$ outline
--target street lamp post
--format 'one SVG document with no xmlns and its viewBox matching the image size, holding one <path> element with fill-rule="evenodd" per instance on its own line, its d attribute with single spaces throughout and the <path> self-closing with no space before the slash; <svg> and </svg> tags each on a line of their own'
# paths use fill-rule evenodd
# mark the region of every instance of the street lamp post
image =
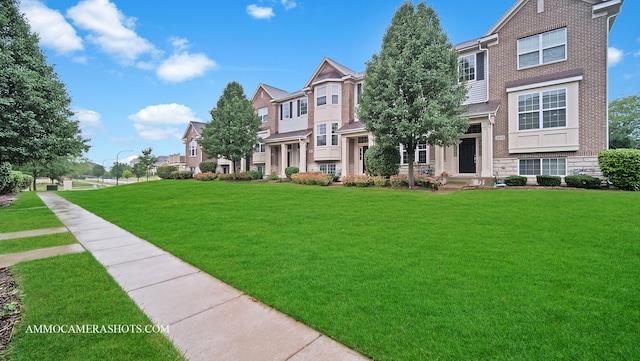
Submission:
<svg viewBox="0 0 640 361">
<path fill-rule="evenodd" d="M 106 172 L 105 163 L 107 161 L 112 160 L 114 159 L 106 159 L 102 161 L 103 172 L 102 179 L 103 184 L 104 182 L 104 172 Z"/>
<path fill-rule="evenodd" d="M 116 160 L 116 167 L 117 167 L 119 163 L 118 162 L 118 158 L 120 153 L 125 152 L 131 152 L 134 150 L 122 150 L 117 153 Z M 119 177 L 118 170 L 116 170 L 116 186 L 118 186 L 118 181 Z"/>
</svg>

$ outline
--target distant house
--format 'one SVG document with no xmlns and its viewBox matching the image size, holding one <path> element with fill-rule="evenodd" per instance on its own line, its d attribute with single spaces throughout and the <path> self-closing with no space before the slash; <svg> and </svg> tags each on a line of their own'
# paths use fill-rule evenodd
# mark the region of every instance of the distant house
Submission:
<svg viewBox="0 0 640 361">
<path fill-rule="evenodd" d="M 185 144 L 186 154 L 184 165 L 186 169 L 190 170 L 194 173 L 200 173 L 199 164 L 204 161 L 216 161 L 218 165 L 217 172 L 220 173 L 228 173 L 232 170 L 233 164 L 232 162 L 223 158 L 211 157 L 205 154 L 204 153 L 198 141 L 202 136 L 202 132 L 206 124 L 206 123 L 191 121 L 188 125 L 182 137 L 182 142 Z"/>
</svg>

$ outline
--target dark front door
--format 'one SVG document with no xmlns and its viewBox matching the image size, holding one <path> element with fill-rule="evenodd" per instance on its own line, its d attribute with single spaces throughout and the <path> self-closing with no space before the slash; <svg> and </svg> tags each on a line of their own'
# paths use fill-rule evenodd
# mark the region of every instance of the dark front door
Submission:
<svg viewBox="0 0 640 361">
<path fill-rule="evenodd" d="M 368 146 L 362 146 L 361 154 L 362 160 L 362 164 L 363 166 L 362 171 L 363 175 L 365 173 L 367 169 L 366 170 L 365 158 L 365 154 L 368 149 Z"/>
<path fill-rule="evenodd" d="M 476 166 L 475 162 L 476 156 L 476 138 L 463 138 L 459 146 L 459 173 L 476 173 Z"/>
</svg>

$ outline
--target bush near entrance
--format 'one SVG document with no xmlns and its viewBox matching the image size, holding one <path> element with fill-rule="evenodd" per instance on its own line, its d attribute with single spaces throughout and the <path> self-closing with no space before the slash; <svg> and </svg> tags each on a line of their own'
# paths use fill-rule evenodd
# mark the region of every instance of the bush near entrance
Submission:
<svg viewBox="0 0 640 361">
<path fill-rule="evenodd" d="M 640 189 L 640 150 L 636 149 L 610 149 L 599 152 L 598 159 L 600 168 L 604 176 L 608 178 L 611 183 L 616 187 L 625 190 L 635 191 Z"/>
</svg>

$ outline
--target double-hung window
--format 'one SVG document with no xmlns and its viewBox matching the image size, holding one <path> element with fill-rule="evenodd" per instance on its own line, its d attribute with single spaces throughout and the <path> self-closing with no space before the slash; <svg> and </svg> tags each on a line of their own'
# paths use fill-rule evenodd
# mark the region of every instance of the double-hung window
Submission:
<svg viewBox="0 0 640 361">
<path fill-rule="evenodd" d="M 332 85 L 331 90 L 331 104 L 339 104 L 339 96 L 340 86 L 338 85 Z"/>
<path fill-rule="evenodd" d="M 319 106 L 325 105 L 327 102 L 327 90 L 326 86 L 321 86 L 323 87 L 318 87 L 316 90 L 316 105 Z"/>
<path fill-rule="evenodd" d="M 523 94 L 518 96 L 518 130 L 523 130 L 560 127 L 565 127 L 567 119 L 566 109 L 567 105 L 566 94 L 566 89 L 557 89 L 554 90 L 536 93 Z"/>
<path fill-rule="evenodd" d="M 337 132 L 339 124 L 340 123 L 334 122 L 330 123 L 322 123 L 317 125 L 316 144 L 318 146 L 338 146 L 338 136 Z"/>
<path fill-rule="evenodd" d="M 281 112 L 280 113 L 280 120 L 291 118 L 292 118 L 292 102 L 287 102 L 282 104 L 281 103 L 280 108 Z"/>
<path fill-rule="evenodd" d="M 264 123 L 268 121 L 268 108 L 266 107 L 262 107 L 264 108 L 259 108 L 257 112 L 259 117 L 260 118 L 262 123 Z"/>
<path fill-rule="evenodd" d="M 334 163 L 327 163 L 325 164 L 320 164 L 319 169 L 320 167 L 320 172 L 327 174 L 336 174 L 336 164 Z"/>
<path fill-rule="evenodd" d="M 476 54 L 470 54 L 472 55 L 464 56 L 459 58 L 459 82 L 464 82 L 476 80 Z"/>
<path fill-rule="evenodd" d="M 306 98 L 302 99 L 299 99 L 297 102 L 297 115 L 299 116 L 306 115 L 308 111 L 308 102 Z"/>
<path fill-rule="evenodd" d="M 264 153 L 266 152 L 265 143 L 258 143 L 255 148 L 255 153 Z"/>
<path fill-rule="evenodd" d="M 562 28 L 518 40 L 518 68 L 520 69 L 538 65 L 550 63 L 558 61 L 566 60 L 567 53 L 566 49 L 567 41 L 567 35 L 566 28 Z"/>
<path fill-rule="evenodd" d="M 197 156 L 197 142 L 194 138 L 189 144 L 189 148 L 190 156 L 193 157 Z"/>
</svg>

